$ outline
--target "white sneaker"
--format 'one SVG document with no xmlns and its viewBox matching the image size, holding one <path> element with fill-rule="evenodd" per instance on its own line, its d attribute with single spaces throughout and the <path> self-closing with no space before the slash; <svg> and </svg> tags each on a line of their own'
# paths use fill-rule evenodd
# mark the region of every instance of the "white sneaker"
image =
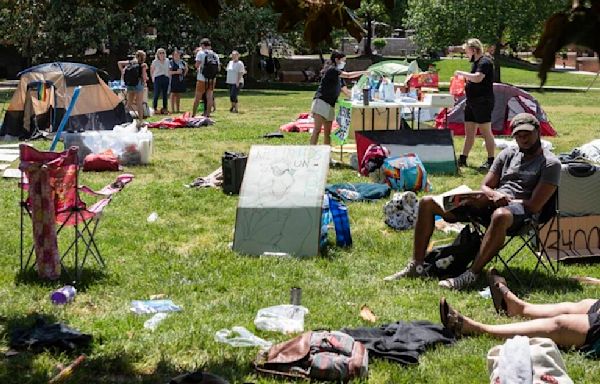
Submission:
<svg viewBox="0 0 600 384">
<path fill-rule="evenodd" d="M 442 287 L 450 289 L 461 290 L 472 285 L 477 281 L 478 275 L 474 274 L 471 270 L 468 270 L 456 277 L 447 279 L 440 281 L 438 285 Z"/>
<path fill-rule="evenodd" d="M 416 264 L 412 259 L 403 270 L 400 271 L 388 276 L 384 278 L 384 281 L 391 281 L 396 280 L 407 277 L 425 277 L 427 276 L 425 272 L 422 264 Z"/>
</svg>

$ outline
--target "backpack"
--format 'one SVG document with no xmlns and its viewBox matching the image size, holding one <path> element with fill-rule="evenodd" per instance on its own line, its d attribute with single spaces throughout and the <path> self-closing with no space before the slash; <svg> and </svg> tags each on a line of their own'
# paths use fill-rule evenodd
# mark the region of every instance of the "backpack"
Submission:
<svg viewBox="0 0 600 384">
<path fill-rule="evenodd" d="M 409 153 L 404 155 L 396 157 L 390 157 L 385 159 L 381 168 L 386 178 L 386 182 L 392 189 L 417 192 L 422 190 L 427 191 L 431 191 L 431 186 L 427 178 L 427 172 L 423 164 L 417 155 L 413 153 Z"/>
<path fill-rule="evenodd" d="M 205 79 L 210 80 L 216 78 L 219 68 L 219 62 L 218 58 L 215 53 L 211 51 L 207 51 L 205 56 L 204 61 L 201 72 Z"/>
<path fill-rule="evenodd" d="M 138 85 L 141 74 L 142 68 L 140 64 L 134 62 L 130 62 L 127 66 L 124 71 L 123 78 L 125 85 L 133 87 Z"/>
<path fill-rule="evenodd" d="M 480 247 L 481 239 L 478 233 L 467 224 L 461 231 L 452 244 L 439 247 L 435 247 L 426 254 L 424 261 L 424 269 L 428 276 L 442 278 L 453 277 L 457 276 L 466 271 L 470 263 L 475 259 Z"/>
<path fill-rule="evenodd" d="M 259 352 L 254 364 L 256 370 L 263 373 L 289 377 L 330 381 L 341 381 L 346 382 L 353 379 L 368 377 L 368 352 L 362 343 L 356 341 L 350 336 L 344 333 L 335 331 L 331 332 L 324 331 L 314 332 L 308 331 L 289 341 L 274 345 L 268 349 Z"/>
</svg>

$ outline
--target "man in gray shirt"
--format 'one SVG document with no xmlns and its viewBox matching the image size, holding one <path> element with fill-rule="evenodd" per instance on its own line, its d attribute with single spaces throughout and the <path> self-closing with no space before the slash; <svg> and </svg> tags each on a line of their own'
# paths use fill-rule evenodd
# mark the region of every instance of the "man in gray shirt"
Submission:
<svg viewBox="0 0 600 384">
<path fill-rule="evenodd" d="M 434 219 L 437 214 L 448 222 L 469 221 L 469 217 L 477 217 L 489 223 L 478 254 L 470 268 L 459 276 L 440 281 L 439 286 L 459 290 L 474 284 L 484 267 L 502 247 L 507 231 L 518 229 L 528 217 L 536 219 L 545 204 L 553 195 L 559 183 L 561 166 L 559 160 L 550 152 L 542 148 L 541 143 L 539 122 L 532 114 L 522 113 L 515 116 L 511 122 L 512 135 L 519 146 L 505 148 L 495 160 L 481 185 L 481 194 L 479 198 L 465 201 L 463 205 L 448 212 L 444 211 L 429 195 L 420 200 L 415 230 L 413 258 L 403 270 L 385 278 L 389 281 L 407 277 L 427 277 L 423 265 L 428 244 L 434 229 Z"/>
</svg>

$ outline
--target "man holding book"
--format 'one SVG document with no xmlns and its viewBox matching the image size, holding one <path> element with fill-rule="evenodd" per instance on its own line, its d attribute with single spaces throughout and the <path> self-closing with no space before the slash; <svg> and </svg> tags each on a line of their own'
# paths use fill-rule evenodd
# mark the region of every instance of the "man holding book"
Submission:
<svg viewBox="0 0 600 384">
<path fill-rule="evenodd" d="M 502 247 L 507 231 L 519 228 L 527 218 L 537 219 L 544 205 L 553 195 L 559 183 L 561 166 L 559 160 L 550 152 L 542 148 L 541 143 L 539 122 L 532 114 L 522 113 L 515 116 L 511 122 L 512 135 L 518 146 L 509 146 L 498 155 L 484 179 L 479 193 L 466 194 L 450 201 L 456 206 L 451 207 L 445 204 L 449 210 L 445 210 L 433 197 L 427 196 L 421 199 L 415 228 L 413 258 L 404 269 L 384 279 L 395 280 L 405 277 L 427 277 L 423 265 L 428 244 L 433 232 L 435 216 L 439 214 L 446 222 L 468 221 L 471 216 L 490 223 L 481 244 L 479 252 L 470 268 L 459 276 L 440 281 L 439 286 L 459 290 L 474 284 L 484 267 Z"/>
</svg>

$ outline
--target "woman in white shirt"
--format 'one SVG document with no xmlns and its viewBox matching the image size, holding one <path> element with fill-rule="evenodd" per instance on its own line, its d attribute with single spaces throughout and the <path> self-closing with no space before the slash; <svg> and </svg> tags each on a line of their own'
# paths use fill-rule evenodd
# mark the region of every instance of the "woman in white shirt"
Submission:
<svg viewBox="0 0 600 384">
<path fill-rule="evenodd" d="M 230 100 L 231 104 L 230 112 L 234 113 L 238 113 L 238 97 L 239 91 L 243 85 L 244 82 L 243 77 L 246 71 L 243 62 L 239 60 L 239 53 L 235 50 L 230 55 L 231 59 L 228 64 L 226 70 L 227 74 L 226 81 L 229 87 Z"/>
<path fill-rule="evenodd" d="M 157 107 L 159 95 L 162 95 L 162 103 L 163 107 L 160 112 L 162 114 L 168 114 L 167 102 L 168 100 L 168 93 L 170 78 L 169 71 L 170 73 L 170 65 L 169 61 L 166 57 L 166 51 L 162 48 L 157 49 L 155 58 L 152 63 L 150 68 L 150 72 L 154 87 L 153 107 L 156 113 L 158 113 Z"/>
</svg>

